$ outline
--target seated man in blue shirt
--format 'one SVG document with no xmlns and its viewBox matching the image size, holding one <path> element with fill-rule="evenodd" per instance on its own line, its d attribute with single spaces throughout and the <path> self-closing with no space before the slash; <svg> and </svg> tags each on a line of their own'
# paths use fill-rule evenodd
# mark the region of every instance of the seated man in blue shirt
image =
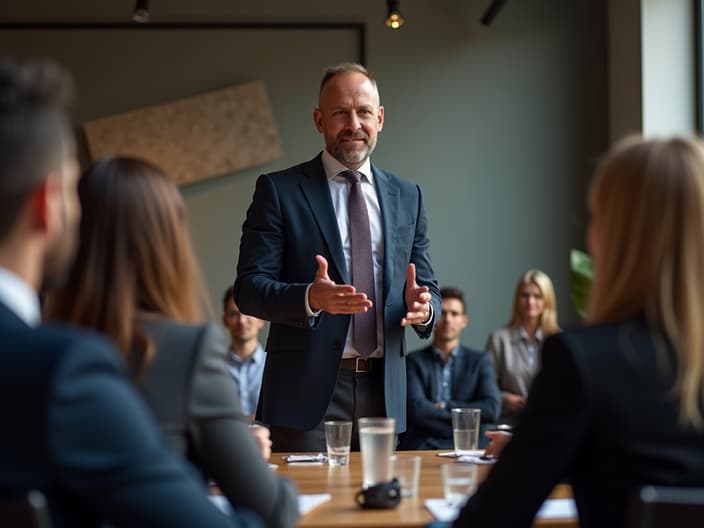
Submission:
<svg viewBox="0 0 704 528">
<path fill-rule="evenodd" d="M 240 400 L 243 413 L 253 420 L 257 405 L 261 386 L 266 354 L 262 345 L 258 340 L 259 331 L 264 327 L 265 323 L 262 319 L 247 315 L 240 311 L 233 298 L 233 288 L 231 285 L 226 291 L 223 298 L 223 323 L 230 335 L 230 344 L 228 356 L 228 368 L 235 382 Z"/>
<path fill-rule="evenodd" d="M 413 353 L 407 357 L 408 417 L 408 428 L 401 442 L 400 449 L 451 449 L 453 444 L 451 408 L 468 407 L 480 409 L 482 422 L 479 438 L 480 447 L 486 443 L 484 432 L 500 415 L 501 397 L 490 356 L 487 352 L 469 349 L 460 344 L 460 336 L 468 321 L 463 292 L 456 288 L 443 288 L 441 292 L 442 302 L 442 312 L 434 332 L 431 346 Z"/>
</svg>

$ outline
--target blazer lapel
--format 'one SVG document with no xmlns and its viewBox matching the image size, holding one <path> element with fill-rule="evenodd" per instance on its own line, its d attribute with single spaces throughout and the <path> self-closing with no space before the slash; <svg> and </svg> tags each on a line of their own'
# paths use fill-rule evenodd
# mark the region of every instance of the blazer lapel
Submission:
<svg viewBox="0 0 704 528">
<path fill-rule="evenodd" d="M 336 218 L 328 184 L 323 168 L 320 154 L 304 167 L 304 176 L 300 185 L 309 205 L 311 212 L 317 223 L 327 246 L 332 262 L 328 262 L 332 270 L 336 270 L 338 275 L 344 284 L 350 284 L 349 274 L 347 270 Z M 329 274 L 333 276 L 334 272 Z"/>
<path fill-rule="evenodd" d="M 451 392 L 453 399 L 461 399 L 462 395 L 458 392 L 460 388 L 466 387 L 467 383 L 466 360 L 466 356 L 461 345 L 460 345 L 455 358 L 453 368 Z"/>
<path fill-rule="evenodd" d="M 395 247 L 394 241 L 395 239 L 394 235 L 397 225 L 400 196 L 399 190 L 396 184 L 382 171 L 372 165 L 373 176 L 381 211 L 384 239 L 383 294 L 384 304 L 389 294 L 391 281 L 393 274 L 393 266 Z"/>
</svg>

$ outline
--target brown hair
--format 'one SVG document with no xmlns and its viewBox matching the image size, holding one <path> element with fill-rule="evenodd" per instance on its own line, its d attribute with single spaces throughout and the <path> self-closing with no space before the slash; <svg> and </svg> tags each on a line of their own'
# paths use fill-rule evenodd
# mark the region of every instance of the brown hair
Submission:
<svg viewBox="0 0 704 528">
<path fill-rule="evenodd" d="M 523 323 L 519 308 L 519 301 L 521 289 L 524 284 L 533 284 L 538 287 L 542 294 L 544 303 L 544 309 L 540 316 L 540 320 L 539 325 L 545 337 L 560 331 L 557 316 L 556 298 L 553 284 L 549 276 L 545 273 L 536 269 L 531 269 L 524 273 L 517 282 L 514 294 L 511 318 L 507 324 L 508 327 L 518 326 Z"/>
<path fill-rule="evenodd" d="M 466 305 L 463 291 L 456 287 L 444 287 L 440 289 L 441 300 L 450 299 L 455 299 L 461 302 L 462 306 L 462 313 L 466 315 Z"/>
<path fill-rule="evenodd" d="M 677 138 L 644 140 L 640 138 L 629 138 L 616 145 L 598 167 L 589 194 L 589 204 L 599 238 L 598 262 L 590 301 L 589 320 L 594 323 L 618 320 L 643 312 L 649 321 L 663 332 L 677 355 L 678 363 L 674 392 L 680 399 L 680 419 L 699 427 L 703 426 L 702 405 L 704 398 L 704 299 L 702 292 L 704 288 L 704 144 L 699 139 Z"/>
<path fill-rule="evenodd" d="M 373 85 L 374 89 L 378 91 L 375 75 L 363 65 L 351 62 L 343 62 L 345 63 L 336 64 L 325 69 L 321 80 L 319 94 L 321 94 L 326 84 L 335 76 L 350 73 L 360 73 L 368 78 Z"/>
<path fill-rule="evenodd" d="M 147 366 L 153 354 L 153 345 L 139 324 L 146 319 L 161 315 L 182 322 L 197 322 L 201 316 L 201 308 L 207 303 L 191 245 L 184 204 L 177 188 L 159 168 L 141 159 L 126 157 L 109 157 L 98 161 L 84 173 L 79 183 L 78 192 L 83 211 L 80 229 L 80 243 L 76 260 L 66 285 L 49 296 L 46 309 L 48 318 L 65 320 L 104 333 L 115 342 L 137 376 Z"/>
</svg>

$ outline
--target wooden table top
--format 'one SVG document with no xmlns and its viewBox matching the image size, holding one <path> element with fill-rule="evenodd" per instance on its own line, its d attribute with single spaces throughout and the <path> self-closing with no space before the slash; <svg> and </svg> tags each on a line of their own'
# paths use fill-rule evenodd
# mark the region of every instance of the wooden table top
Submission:
<svg viewBox="0 0 704 528">
<path fill-rule="evenodd" d="M 300 494 L 330 493 L 332 498 L 300 518 L 299 526 L 304 528 L 337 527 L 419 527 L 433 521 L 434 517 L 424 505 L 424 500 L 430 498 L 440 498 L 444 496 L 441 477 L 441 465 L 455 463 L 453 459 L 436 456 L 439 451 L 401 451 L 396 454 L 421 456 L 421 473 L 418 497 L 404 498 L 396 509 L 380 510 L 363 510 L 355 503 L 355 495 L 361 487 L 362 477 L 360 453 L 351 453 L 349 466 L 330 467 L 326 464 L 288 464 L 280 457 L 285 453 L 273 453 L 270 462 L 277 465 L 276 474 L 295 480 Z M 556 528 L 575 528 L 578 524 L 576 519 L 537 520 L 533 526 Z M 571 489 L 568 485 L 560 484 L 552 491 L 551 498 L 560 498 L 571 497 Z M 491 469 L 491 465 L 478 465 L 480 480 L 483 480 Z"/>
</svg>

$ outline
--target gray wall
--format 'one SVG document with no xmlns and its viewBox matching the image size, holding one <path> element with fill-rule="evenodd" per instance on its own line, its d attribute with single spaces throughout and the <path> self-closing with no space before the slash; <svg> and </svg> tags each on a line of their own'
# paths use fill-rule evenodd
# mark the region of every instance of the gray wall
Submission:
<svg viewBox="0 0 704 528">
<path fill-rule="evenodd" d="M 292 21 L 367 22 L 368 65 L 377 73 L 387 120 L 373 159 L 378 165 L 423 186 L 430 222 L 431 250 L 440 284 L 461 286 L 468 293 L 470 324 L 463 341 L 481 348 L 488 332 L 507 321 L 515 279 L 531 266 L 545 270 L 555 280 L 562 322 L 575 321 L 569 302 L 568 249 L 583 246 L 584 193 L 595 159 L 608 146 L 606 0 L 519 0 L 509 2 L 489 29 L 477 22 L 490 0 L 405 0 L 400 6 L 409 23 L 396 33 L 384 28 L 385 3 L 381 0 L 362 0 L 352 3 L 312 0 L 307 2 L 206 0 L 151 1 L 154 21 Z M 197 252 L 217 311 L 221 292 L 233 280 L 241 225 L 258 174 L 310 159 L 323 145 L 311 120 L 321 69 L 329 63 L 356 58 L 356 41 L 350 32 L 233 32 L 223 36 L 197 32 L 176 36 L 163 33 L 57 34 L 0 31 L 0 52 L 55 56 L 67 63 L 78 79 L 80 103 L 75 115 L 80 121 L 254 79 L 265 80 L 280 133 L 285 157 L 266 166 L 218 178 L 184 188 Z M 2 10 L 0 20 L 45 20 L 64 21 L 127 20 L 134 3 L 128 0 L 104 5 L 86 0 L 27 0 Z M 411 347 L 421 345 L 412 337 Z"/>
</svg>

